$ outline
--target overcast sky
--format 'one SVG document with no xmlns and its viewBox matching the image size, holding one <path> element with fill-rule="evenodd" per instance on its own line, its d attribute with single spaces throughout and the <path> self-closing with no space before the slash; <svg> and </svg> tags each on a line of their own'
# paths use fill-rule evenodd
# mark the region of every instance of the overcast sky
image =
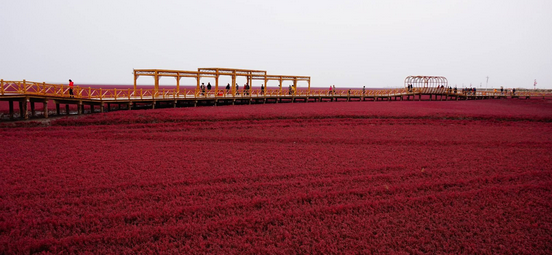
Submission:
<svg viewBox="0 0 552 255">
<path fill-rule="evenodd" d="M 552 88 L 552 0 L 461 0 L 417 1 L 395 0 L 367 1 L 288 0 L 268 1 L 136 1 L 56 1 L 0 0 L 0 78 L 6 80 L 26 80 L 65 83 L 70 77 L 77 84 L 133 84 L 133 68 L 146 68 L 195 70 L 199 67 L 223 67 L 267 70 L 269 74 L 311 75 L 312 86 L 325 87 L 334 84 L 339 87 L 401 87 L 407 75 L 438 75 L 447 77 L 450 85 L 485 87 L 487 75 L 489 87 L 518 87 L 533 88 L 534 78 L 538 81 L 537 88 Z M 139 78 L 140 84 L 153 84 L 153 78 Z M 174 79 L 164 78 L 161 84 L 175 84 Z M 195 84 L 194 79 L 183 79 L 180 84 Z"/>
</svg>

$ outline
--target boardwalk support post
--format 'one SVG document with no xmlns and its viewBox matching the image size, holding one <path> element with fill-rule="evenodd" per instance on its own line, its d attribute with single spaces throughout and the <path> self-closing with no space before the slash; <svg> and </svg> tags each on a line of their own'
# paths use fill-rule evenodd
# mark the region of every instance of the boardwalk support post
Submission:
<svg viewBox="0 0 552 255">
<path fill-rule="evenodd" d="M 48 100 L 45 100 L 43 103 L 44 118 L 48 118 Z"/>
<path fill-rule="evenodd" d="M 9 111 L 10 119 L 13 119 L 14 117 L 14 111 L 13 102 L 11 99 L 9 102 Z"/>
<path fill-rule="evenodd" d="M 29 99 L 27 98 L 26 98 L 23 103 L 24 119 L 29 119 L 28 108 Z"/>
<path fill-rule="evenodd" d="M 33 101 L 30 102 L 31 106 L 31 116 L 34 117 L 35 117 L 35 102 Z"/>
</svg>

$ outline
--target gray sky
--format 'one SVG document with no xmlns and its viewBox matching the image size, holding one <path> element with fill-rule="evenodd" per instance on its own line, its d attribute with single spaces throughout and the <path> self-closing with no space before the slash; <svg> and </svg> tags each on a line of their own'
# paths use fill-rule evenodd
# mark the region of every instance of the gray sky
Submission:
<svg viewBox="0 0 552 255">
<path fill-rule="evenodd" d="M 7 80 L 26 80 L 65 83 L 70 78 L 78 84 L 133 84 L 133 68 L 152 68 L 195 70 L 199 67 L 225 67 L 267 70 L 269 74 L 307 75 L 312 77 L 312 86 L 324 87 L 334 84 L 339 87 L 401 87 L 407 75 L 439 75 L 447 77 L 450 85 L 485 87 L 489 75 L 489 87 L 521 87 L 532 88 L 534 79 L 538 81 L 537 88 L 552 88 L 552 0 L 474 0 L 406 1 L 402 0 L 358 1 L 343 0 L 339 1 L 318 0 L 238 1 L 56 1 L 0 0 L 0 78 Z M 139 78 L 140 84 L 153 84 L 153 78 Z M 183 79 L 180 84 L 195 84 L 194 79 Z M 162 84 L 175 84 L 174 79 L 164 78 Z"/>
</svg>

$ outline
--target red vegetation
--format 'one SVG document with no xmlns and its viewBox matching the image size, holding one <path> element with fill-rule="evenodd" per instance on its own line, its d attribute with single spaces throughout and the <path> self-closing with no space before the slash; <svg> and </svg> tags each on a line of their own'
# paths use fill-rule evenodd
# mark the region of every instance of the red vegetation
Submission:
<svg viewBox="0 0 552 255">
<path fill-rule="evenodd" d="M 307 103 L 122 111 L 53 120 L 47 126 L 27 127 L 10 127 L 6 122 L 0 134 L 0 253 L 67 252 L 116 253 L 304 253 L 506 253 L 551 254 L 552 247 L 552 102 L 540 100 L 488 100 L 455 102 L 415 102 Z"/>
</svg>

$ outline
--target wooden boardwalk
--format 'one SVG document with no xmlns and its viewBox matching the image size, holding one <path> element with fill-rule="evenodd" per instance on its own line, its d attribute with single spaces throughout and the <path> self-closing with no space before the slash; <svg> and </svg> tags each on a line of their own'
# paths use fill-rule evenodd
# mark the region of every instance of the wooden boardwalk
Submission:
<svg viewBox="0 0 552 255">
<path fill-rule="evenodd" d="M 72 114 L 83 114 L 87 107 L 90 113 L 109 111 L 114 109 L 127 109 L 125 110 L 164 107 L 181 107 L 188 106 L 250 104 L 309 102 L 366 101 L 431 100 L 471 100 L 513 98 L 528 99 L 532 97 L 545 98 L 552 98 L 552 93 L 538 92 L 528 92 L 504 93 L 492 91 L 478 91 L 474 94 L 462 93 L 443 88 L 414 88 L 409 90 L 405 88 L 395 89 L 374 90 L 348 89 L 332 91 L 312 89 L 292 91 L 277 89 L 269 89 L 265 90 L 255 89 L 236 91 L 232 94 L 230 91 L 220 90 L 216 92 L 202 92 L 196 89 L 135 89 L 114 89 L 86 88 L 75 86 L 74 91 L 74 96 L 70 96 L 68 86 L 24 81 L 6 81 L 0 80 L 0 101 L 9 101 L 9 116 L 12 121 L 16 119 L 14 103 L 18 103 L 19 119 L 40 118 L 49 118 L 48 109 L 49 104 L 56 104 L 56 115 L 67 115 L 71 113 L 70 106 L 74 105 L 78 109 Z M 40 114 L 36 106 L 42 104 Z"/>
</svg>

